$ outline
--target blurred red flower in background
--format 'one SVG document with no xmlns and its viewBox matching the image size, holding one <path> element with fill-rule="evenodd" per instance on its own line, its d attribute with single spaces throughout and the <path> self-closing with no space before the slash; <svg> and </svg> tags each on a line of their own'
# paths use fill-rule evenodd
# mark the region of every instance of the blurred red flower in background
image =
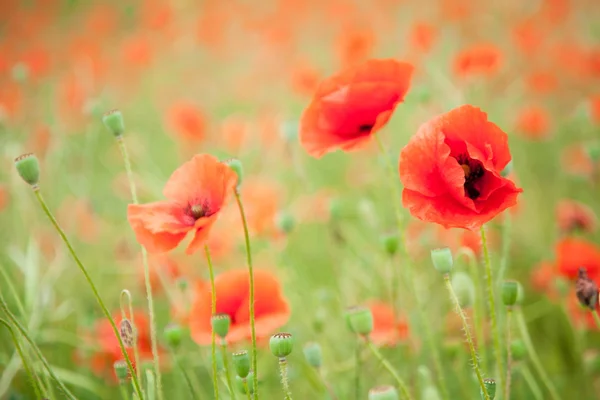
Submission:
<svg viewBox="0 0 600 400">
<path fill-rule="evenodd" d="M 559 229 L 562 234 L 567 234 L 579 231 L 590 233 L 596 230 L 597 224 L 597 219 L 595 213 L 591 208 L 584 204 L 573 200 L 566 199 L 561 201 L 557 204 L 556 211 L 556 216 Z"/>
<path fill-rule="evenodd" d="M 475 75 L 479 75 L 490 76 L 498 72 L 501 66 L 502 60 L 502 54 L 499 48 L 492 44 L 479 44 L 467 48 L 459 52 L 454 59 L 454 70 L 457 75 L 461 77 L 465 77 Z"/>
<path fill-rule="evenodd" d="M 200 109 L 191 103 L 183 101 L 174 103 L 168 110 L 167 115 L 167 123 L 170 129 L 181 139 L 185 141 L 199 141 L 204 140 L 206 128 L 206 119 Z"/>
<path fill-rule="evenodd" d="M 577 278 L 578 270 L 582 267 L 586 269 L 588 274 L 591 279 L 596 280 L 600 277 L 600 249 L 593 243 L 581 238 L 568 237 L 558 241 L 555 248 L 556 255 L 557 271 L 563 276 L 569 279 L 573 280 Z"/>
<path fill-rule="evenodd" d="M 231 327 L 226 338 L 230 344 L 251 338 L 249 315 L 249 277 L 247 269 L 237 269 L 221 273 L 215 279 L 216 301 L 216 310 L 218 314 L 228 314 L 231 319 Z M 255 287 L 255 325 L 257 338 L 265 338 L 276 331 L 290 319 L 290 307 L 283 294 L 277 277 L 267 270 L 256 269 L 254 273 Z M 210 345 L 212 337 L 211 316 L 211 292 L 209 286 L 205 286 L 203 291 L 199 292 L 194 301 L 190 312 L 189 321 L 191 335 L 194 341 L 201 345 Z"/>
<path fill-rule="evenodd" d="M 407 340 L 409 335 L 409 328 L 406 318 L 395 315 L 392 307 L 386 303 L 378 300 L 371 300 L 365 304 L 370 309 L 373 316 L 373 330 L 368 337 L 378 346 L 384 345 L 391 346 L 395 345 L 401 341 Z"/>
<path fill-rule="evenodd" d="M 163 194 L 169 200 L 140 205 L 132 204 L 128 205 L 128 220 L 137 237 L 138 242 L 152 253 L 169 251 L 177 246 L 189 232 L 193 232 L 194 237 L 187 247 L 187 253 L 191 254 L 197 250 L 206 242 L 211 227 L 216 220 L 229 195 L 237 181 L 237 176 L 231 168 L 211 155 L 203 154 L 195 156 L 176 170 L 171 176 L 165 186 Z"/>
<path fill-rule="evenodd" d="M 492 122 L 488 121 L 486 113 L 472 106 L 465 105 L 434 118 L 420 127 L 417 133 L 400 152 L 399 165 L 400 178 L 404 186 L 402 197 L 403 205 L 408 208 L 412 215 L 427 222 L 435 222 L 447 228 L 454 227 L 474 230 L 506 209 L 516 204 L 518 194 L 523 190 L 517 188 L 512 181 L 501 176 L 501 172 L 511 159 L 506 134 Z"/>
<path fill-rule="evenodd" d="M 370 60 L 355 68 L 351 68 L 326 79 L 320 84 L 309 106 L 303 113 L 300 124 L 300 143 L 312 157 L 320 157 L 329 152 L 339 149 L 346 151 L 359 149 L 371 140 L 371 136 L 387 124 L 396 106 L 402 102 L 409 88 L 413 69 L 410 64 L 390 59 Z"/>
<path fill-rule="evenodd" d="M 550 117 L 547 111 L 543 108 L 539 106 L 530 106 L 522 109 L 517 116 L 517 129 L 522 135 L 530 139 L 543 139 L 549 135 L 550 127 Z"/>
</svg>

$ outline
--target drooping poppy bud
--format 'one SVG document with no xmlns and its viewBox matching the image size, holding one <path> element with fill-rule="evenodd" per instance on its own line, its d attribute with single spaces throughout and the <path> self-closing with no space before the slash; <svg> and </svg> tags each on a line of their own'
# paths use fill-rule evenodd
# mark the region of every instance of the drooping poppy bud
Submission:
<svg viewBox="0 0 600 400">
<path fill-rule="evenodd" d="M 131 321 L 125 318 L 120 322 L 120 326 L 119 333 L 125 347 L 129 348 L 133 348 L 136 342 L 136 338 L 135 329 Z"/>
<path fill-rule="evenodd" d="M 583 268 L 579 268 L 577 281 L 576 282 L 576 294 L 578 299 L 582 305 L 591 309 L 594 310 L 598 301 L 598 288 L 596 283 L 591 279 L 588 276 L 586 269 L 582 267 Z"/>
<path fill-rule="evenodd" d="M 34 154 L 30 153 L 28 154 L 24 154 L 18 157 L 14 160 L 17 171 L 23 180 L 35 188 L 38 185 L 40 172 L 39 163 L 37 158 Z"/>
</svg>

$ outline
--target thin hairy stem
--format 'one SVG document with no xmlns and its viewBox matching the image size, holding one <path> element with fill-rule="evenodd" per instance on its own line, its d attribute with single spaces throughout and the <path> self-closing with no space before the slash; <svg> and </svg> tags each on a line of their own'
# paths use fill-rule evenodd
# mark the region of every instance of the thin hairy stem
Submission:
<svg viewBox="0 0 600 400">
<path fill-rule="evenodd" d="M 180 370 L 186 382 L 190 395 L 191 399 L 196 399 L 196 397 L 194 389 L 191 381 L 188 375 L 186 370 L 181 362 L 181 361 L 177 354 L 173 351 L 172 356 L 177 366 Z"/>
<path fill-rule="evenodd" d="M 8 269 L 4 266 L 0 267 L 0 272 L 2 276 L 4 282 L 10 291 L 14 301 L 18 309 L 19 315 L 25 316 L 25 310 L 24 306 L 16 289 L 11 279 L 8 274 Z"/>
<path fill-rule="evenodd" d="M 50 365 L 36 344 L 32 339 L 25 328 L 10 310 L 3 297 L 0 294 L 0 306 L 10 321 L 27 341 L 38 358 L 42 363 L 51 378 L 56 381 L 59 387 L 67 398 L 71 400 L 76 400 L 76 398 L 63 383 L 55 374 Z"/>
<path fill-rule="evenodd" d="M 537 373 L 548 390 L 552 399 L 557 400 L 561 399 L 546 371 L 534 347 L 530 337 L 522 311 L 518 309 L 515 314 L 516 320 L 519 330 L 520 335 L 526 347 L 529 356 Z"/>
<path fill-rule="evenodd" d="M 123 299 L 126 298 L 126 303 L 128 307 L 129 314 L 129 318 L 134 327 L 135 331 L 135 337 L 133 349 L 134 349 L 134 355 L 135 365 L 137 366 L 136 371 L 138 380 L 142 379 L 141 378 L 141 372 L 138 346 L 138 331 L 137 327 L 135 323 L 134 314 L 132 303 L 131 293 L 126 289 L 121 291 L 120 299 L 120 303 L 122 318 L 123 319 L 127 318 L 127 314 L 123 303 Z"/>
<path fill-rule="evenodd" d="M 33 191 L 44 212 L 49 219 L 68 249 L 76 264 L 83 274 L 93 293 L 105 316 L 108 320 L 118 341 L 122 354 L 128 366 L 128 367 L 136 393 L 139 399 L 144 399 L 140 385 L 133 366 L 122 340 L 115 322 L 102 299 L 95 285 L 71 244 L 66 235 L 49 209 L 42 196 L 39 189 Z"/>
<path fill-rule="evenodd" d="M 328 393 L 331 400 L 338 400 L 338 398 L 330 383 L 327 380 L 321 368 L 318 368 L 318 373 L 320 377 L 322 380 L 324 386 Z"/>
<path fill-rule="evenodd" d="M 127 387 L 129 385 L 125 384 L 120 384 L 120 390 L 121 396 L 123 400 L 130 400 L 130 396 L 129 391 Z"/>
<path fill-rule="evenodd" d="M 508 266 L 509 253 L 511 240 L 511 234 L 512 226 L 510 213 L 505 212 L 503 216 L 504 218 L 504 222 L 502 230 L 502 243 L 500 263 L 499 273 L 497 278 L 497 282 L 504 282 L 504 277 L 506 273 Z"/>
<path fill-rule="evenodd" d="M 37 398 L 41 399 L 43 397 L 39 387 L 37 381 L 32 373 L 32 371 L 19 343 L 19 341 L 13 329 L 9 323 L 5 320 L 0 318 L 0 323 L 4 325 L 9 331 L 11 335 L 15 348 L 19 355 L 22 361 L 23 367 L 31 382 L 31 384 L 37 397 Z"/>
<path fill-rule="evenodd" d="M 479 360 L 477 354 L 474 343 L 465 313 L 460 305 L 460 303 L 452 285 L 449 275 L 445 273 L 444 278 L 444 283 L 450 295 L 451 300 L 455 310 L 461 320 L 465 337 L 468 344 L 471 358 L 472 366 L 475 371 L 480 388 L 485 400 L 490 400 L 490 398 L 483 380 L 483 376 L 480 370 Z"/>
<path fill-rule="evenodd" d="M 247 379 L 245 377 L 243 380 L 243 385 L 245 392 L 247 396 L 247 400 L 252 400 L 252 395 L 250 392 L 250 391 Z"/>
<path fill-rule="evenodd" d="M 544 400 L 542 392 L 530 370 L 526 365 L 522 365 L 520 369 L 520 373 L 529 387 L 534 396 L 535 400 Z"/>
<path fill-rule="evenodd" d="M 450 399 L 440 359 L 439 350 L 434 341 L 434 338 L 423 310 L 423 303 L 420 297 L 415 292 L 414 287 L 416 283 L 412 273 L 412 265 L 406 249 L 406 240 L 401 208 L 401 193 L 396 174 L 392 161 L 383 143 L 378 135 L 374 135 L 380 151 L 386 162 L 386 166 L 388 173 L 389 185 L 392 191 L 395 216 L 397 225 L 400 246 L 400 257 L 406 265 L 404 269 L 409 281 L 408 287 L 417 303 L 417 314 L 425 331 L 425 340 L 430 351 L 434 369 L 436 374 L 443 399 L 448 400 Z M 397 282 L 400 271 L 397 267 L 394 271 L 396 275 L 391 280 Z"/>
<path fill-rule="evenodd" d="M 228 388 L 232 399 L 235 400 L 237 396 L 232 383 L 229 364 L 228 357 L 226 340 L 222 339 L 221 342 L 221 348 L 223 360 L 224 369 Z"/>
<path fill-rule="evenodd" d="M 512 307 L 508 307 L 506 311 L 506 348 L 507 358 L 506 383 L 504 397 L 506 400 L 510 400 L 510 393 L 512 373 L 512 362 L 511 335 L 511 331 Z"/>
<path fill-rule="evenodd" d="M 285 400 L 292 400 L 291 389 L 290 391 L 289 382 L 287 371 L 287 362 L 286 358 L 280 358 L 279 361 L 280 372 L 281 378 L 281 382 L 285 397 L 284 396 Z"/>
<path fill-rule="evenodd" d="M 357 339 L 355 349 L 355 388 L 355 399 L 358 400 L 360 399 L 361 380 L 362 364 L 361 352 L 362 342 L 358 336 Z"/>
<path fill-rule="evenodd" d="M 408 400 L 411 400 L 412 398 L 405 383 L 391 364 L 381 353 L 378 349 L 368 337 L 366 341 L 369 348 L 374 355 L 378 360 L 384 367 L 393 377 L 396 381 L 399 388 L 404 398 Z"/>
<path fill-rule="evenodd" d="M 150 277 L 148 257 L 146 249 L 141 245 L 142 260 L 144 271 L 144 277 L 150 322 L 151 345 L 153 357 L 154 375 L 156 379 L 157 392 L 159 400 L 163 400 L 162 385 L 162 377 L 161 377 L 156 326 L 156 319 L 154 310 L 152 288 Z M 134 204 L 138 204 L 137 193 L 130 160 L 124 140 L 122 136 L 118 136 L 117 140 L 123 159 L 129 183 L 132 199 Z"/>
<path fill-rule="evenodd" d="M 255 321 L 255 289 L 253 268 L 251 247 L 247 222 L 242 201 L 240 195 L 239 190 L 236 188 L 234 192 L 240 215 L 243 225 L 245 241 L 247 260 L 249 275 L 249 311 L 251 330 L 252 352 L 252 368 L 254 373 L 253 377 L 254 389 L 254 399 L 259 400 L 258 389 L 257 351 Z"/>
<path fill-rule="evenodd" d="M 217 365 L 216 340 L 216 334 L 213 327 L 211 329 L 211 350 L 212 360 L 213 382 L 215 398 L 217 400 L 219 399 L 218 370 Z M 211 314 L 212 316 L 216 315 L 216 293 L 214 273 L 212 261 L 208 245 L 205 245 L 205 253 L 208 265 L 209 272 L 209 276 L 211 287 Z"/>
<path fill-rule="evenodd" d="M 505 371 L 503 367 L 500 335 L 496 310 L 496 305 L 493 279 L 492 274 L 492 270 L 485 228 L 482 226 L 480 230 L 486 275 L 486 287 L 489 311 L 490 315 L 492 336 L 494 347 L 494 356 L 496 364 L 496 368 L 499 378 L 499 388 L 505 388 Z"/>
</svg>

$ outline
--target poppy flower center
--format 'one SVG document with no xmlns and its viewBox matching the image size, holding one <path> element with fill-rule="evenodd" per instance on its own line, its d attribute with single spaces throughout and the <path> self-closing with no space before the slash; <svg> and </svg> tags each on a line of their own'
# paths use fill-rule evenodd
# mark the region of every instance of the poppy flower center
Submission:
<svg viewBox="0 0 600 400">
<path fill-rule="evenodd" d="M 192 205 L 190 208 L 190 213 L 192 217 L 196 220 L 197 220 L 207 215 L 207 209 L 202 205 L 195 204 L 197 205 Z"/>
<path fill-rule="evenodd" d="M 372 124 L 361 124 L 358 128 L 359 133 L 370 133 L 374 125 Z"/>
<path fill-rule="evenodd" d="M 482 178 L 485 172 L 480 162 L 476 160 L 470 159 L 467 155 L 462 155 L 457 158 L 459 164 L 464 171 L 465 179 L 464 187 L 465 193 L 470 199 L 475 200 L 480 196 L 480 192 L 475 186 L 478 181 Z"/>
</svg>

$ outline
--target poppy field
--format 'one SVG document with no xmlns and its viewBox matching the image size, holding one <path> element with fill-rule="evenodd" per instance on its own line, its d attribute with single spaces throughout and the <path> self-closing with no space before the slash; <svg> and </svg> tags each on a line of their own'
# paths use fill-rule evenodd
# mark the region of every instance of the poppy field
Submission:
<svg viewBox="0 0 600 400">
<path fill-rule="evenodd" d="M 597 216 L 600 209 L 600 5 L 594 0 L 479 1 L 473 0 L 254 0 L 129 0 L 118 2 L 70 0 L 3 0 L 0 7 L 0 400 L 17 400 L 183 400 L 188 399 L 295 400 L 546 400 L 597 399 L 600 392 L 600 239 Z"/>
</svg>

